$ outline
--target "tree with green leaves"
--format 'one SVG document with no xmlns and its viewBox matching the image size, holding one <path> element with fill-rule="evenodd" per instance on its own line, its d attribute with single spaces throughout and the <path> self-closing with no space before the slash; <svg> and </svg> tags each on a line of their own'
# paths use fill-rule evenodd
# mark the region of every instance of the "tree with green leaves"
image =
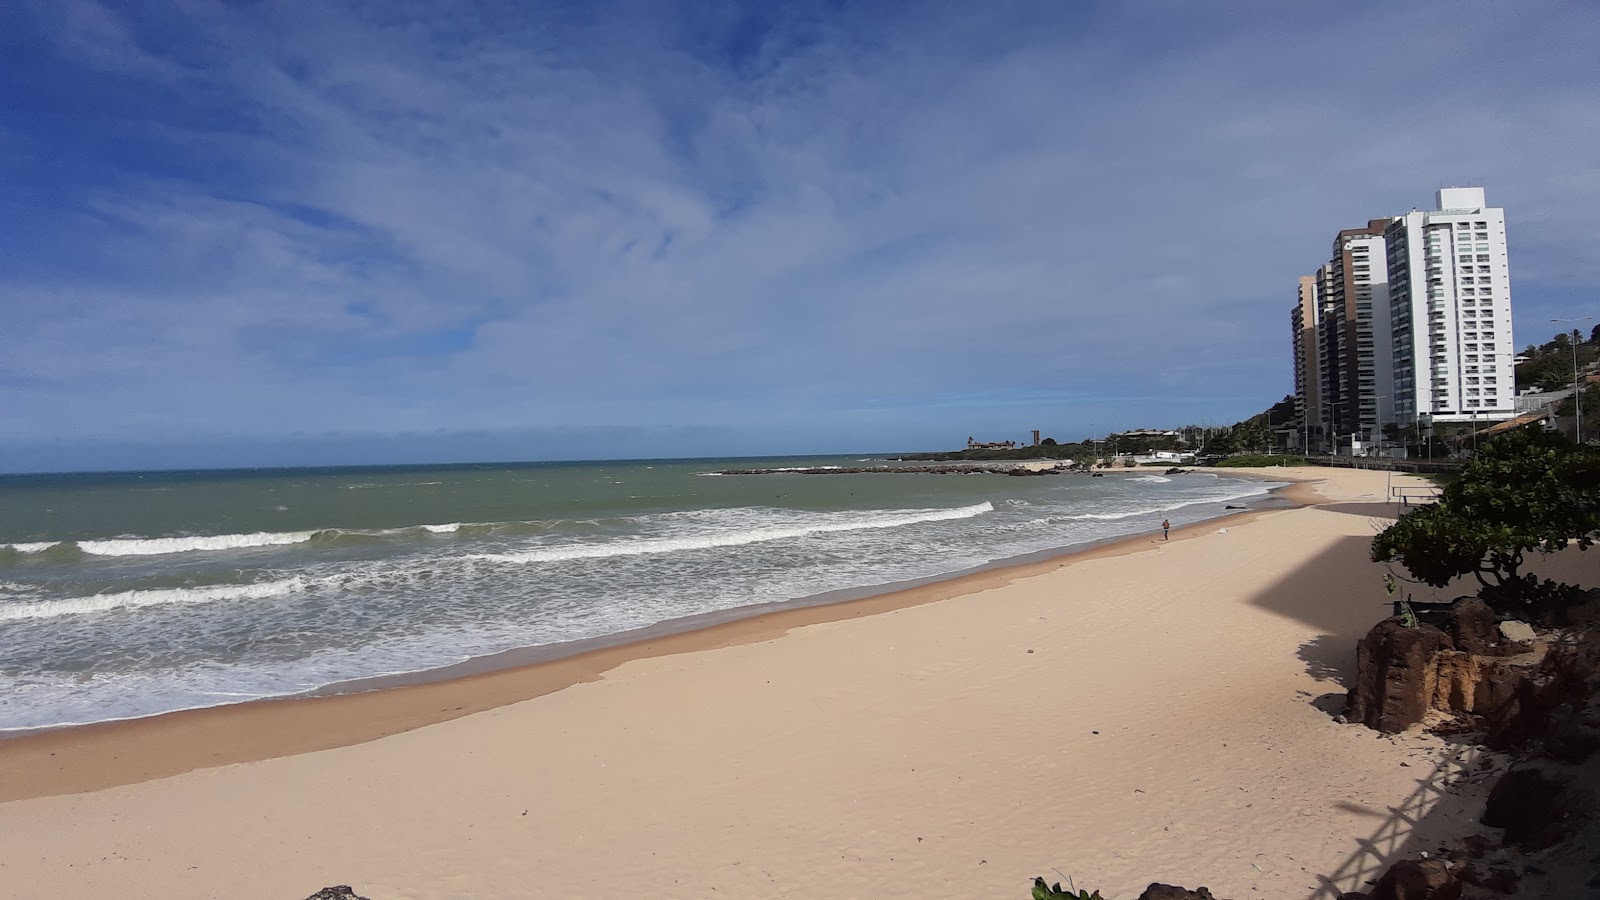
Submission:
<svg viewBox="0 0 1600 900">
<path fill-rule="evenodd" d="M 1374 538 L 1371 557 L 1378 562 L 1398 562 L 1422 583 L 1442 588 L 1457 578 L 1472 574 L 1480 584 L 1480 596 L 1501 614 L 1551 620 L 1578 594 L 1578 589 L 1521 571 L 1530 553 L 1552 553 L 1574 544 L 1586 551 L 1600 532 L 1600 453 L 1530 424 L 1498 436 L 1481 447 L 1456 480 L 1445 487 L 1437 503 L 1410 511 Z"/>
</svg>

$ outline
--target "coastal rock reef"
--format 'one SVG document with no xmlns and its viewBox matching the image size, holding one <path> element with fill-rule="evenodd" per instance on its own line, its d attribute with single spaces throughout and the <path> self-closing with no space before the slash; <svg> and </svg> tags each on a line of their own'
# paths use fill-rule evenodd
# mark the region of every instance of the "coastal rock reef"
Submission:
<svg viewBox="0 0 1600 900">
<path fill-rule="evenodd" d="M 1467 735 L 1486 746 L 1511 753 L 1515 759 L 1488 794 L 1480 823 L 1501 833 L 1470 835 L 1457 846 L 1396 863 L 1365 893 L 1346 893 L 1340 900 L 1482 900 L 1514 894 L 1531 898 L 1600 898 L 1600 642 L 1593 613 L 1600 610 L 1600 596 L 1592 599 L 1570 619 L 1579 624 L 1538 634 L 1521 622 L 1496 622 L 1493 612 L 1478 599 L 1458 600 L 1447 609 L 1385 619 L 1359 645 L 1357 682 L 1349 697 L 1348 719 L 1388 734 L 1425 722 L 1438 733 Z"/>
</svg>

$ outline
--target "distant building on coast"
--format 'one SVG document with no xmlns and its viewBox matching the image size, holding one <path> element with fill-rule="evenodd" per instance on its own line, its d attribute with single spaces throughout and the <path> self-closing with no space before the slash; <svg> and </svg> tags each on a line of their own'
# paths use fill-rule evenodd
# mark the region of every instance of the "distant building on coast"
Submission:
<svg viewBox="0 0 1600 900">
<path fill-rule="evenodd" d="M 1330 260 L 1313 275 L 1301 276 L 1291 322 L 1296 407 L 1295 440 L 1305 448 L 1325 452 L 1350 452 L 1384 442 L 1384 430 L 1400 429 L 1415 439 L 1436 424 L 1506 420 L 1515 416 L 1510 299 L 1503 209 L 1487 207 L 1482 187 L 1440 189 L 1436 195 L 1436 209 L 1369 221 L 1365 227 L 1338 231 Z"/>
<path fill-rule="evenodd" d="M 967 441 L 966 449 L 971 450 L 986 450 L 1013 449 L 1017 446 L 1014 441 L 992 442 L 978 442 L 970 435 Z"/>
</svg>

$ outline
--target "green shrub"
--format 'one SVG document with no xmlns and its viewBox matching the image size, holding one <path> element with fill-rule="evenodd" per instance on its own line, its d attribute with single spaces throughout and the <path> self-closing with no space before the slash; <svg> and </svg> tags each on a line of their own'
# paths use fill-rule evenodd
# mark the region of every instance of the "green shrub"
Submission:
<svg viewBox="0 0 1600 900">
<path fill-rule="evenodd" d="M 1600 531 L 1600 451 L 1573 444 L 1532 424 L 1494 437 L 1473 456 L 1454 481 L 1445 486 L 1437 503 L 1408 511 L 1373 540 L 1372 559 L 1377 562 L 1398 562 L 1419 582 L 1441 589 L 1460 576 L 1473 575 L 1481 585 L 1480 597 L 1502 615 L 1555 621 L 1579 595 L 1580 587 L 1539 578 L 1521 570 L 1529 554 L 1552 554 L 1574 543 L 1583 551 L 1591 547 Z"/>
<path fill-rule="evenodd" d="M 1105 900 L 1098 890 L 1092 893 L 1086 890 L 1079 890 L 1074 893 L 1071 889 L 1063 890 L 1059 882 L 1052 886 L 1048 885 L 1042 877 L 1036 877 L 1033 885 L 1032 896 L 1033 900 L 1055 900 L 1060 897 L 1066 900 Z"/>
</svg>

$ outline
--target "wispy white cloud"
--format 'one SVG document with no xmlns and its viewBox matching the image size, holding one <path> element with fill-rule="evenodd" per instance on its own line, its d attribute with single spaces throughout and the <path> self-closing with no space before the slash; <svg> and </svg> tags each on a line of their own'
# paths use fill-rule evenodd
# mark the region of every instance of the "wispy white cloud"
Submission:
<svg viewBox="0 0 1600 900">
<path fill-rule="evenodd" d="M 248 435 L 645 424 L 805 424 L 821 449 L 881 422 L 880 447 L 987 428 L 1075 430 L 1117 414 L 1146 424 L 1249 414 L 1288 391 L 1287 313 L 1296 276 L 1318 265 L 1336 229 L 1427 202 L 1440 182 L 1481 181 L 1510 215 L 1518 324 L 1530 332 L 1600 271 L 1600 161 L 1592 48 L 1600 29 L 1583 4 L 1544 4 L 1539 14 L 1476 3 L 1314 10 L 1029 4 L 899 15 L 793 9 L 760 21 L 736 5 L 527 11 L 524 7 L 237 6 L 190 0 L 165 19 L 77 0 L 17 17 L 54 47 L 50 62 L 84 102 L 21 125 L 36 156 L 67 145 L 83 166 L 33 212 L 50 236 L 22 279 L 0 284 L 16 328 L 0 336 L 11 380 L 0 379 L 0 424 L 16 439 Z M 108 83 L 137 97 L 110 119 L 95 107 Z"/>
</svg>

